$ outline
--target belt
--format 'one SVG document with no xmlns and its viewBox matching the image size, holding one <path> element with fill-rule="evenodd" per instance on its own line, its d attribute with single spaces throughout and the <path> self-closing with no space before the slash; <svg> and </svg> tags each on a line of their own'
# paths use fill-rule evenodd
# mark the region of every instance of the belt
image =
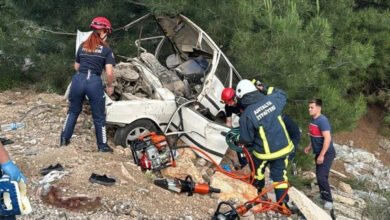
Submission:
<svg viewBox="0 0 390 220">
<path fill-rule="evenodd" d="M 78 72 L 76 73 L 86 74 L 87 75 L 87 79 L 90 79 L 91 74 L 92 75 L 101 76 L 97 74 L 89 70 L 88 69 L 88 73 Z"/>
</svg>

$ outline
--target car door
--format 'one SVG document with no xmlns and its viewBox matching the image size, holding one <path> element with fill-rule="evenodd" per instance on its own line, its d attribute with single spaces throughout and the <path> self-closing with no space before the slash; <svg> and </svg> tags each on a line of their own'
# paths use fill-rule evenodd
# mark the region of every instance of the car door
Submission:
<svg viewBox="0 0 390 220">
<path fill-rule="evenodd" d="M 215 162 L 219 164 L 223 158 L 225 154 L 228 147 L 225 140 L 225 136 L 221 132 L 226 132 L 230 129 L 223 125 L 214 122 L 208 119 L 194 109 L 194 105 L 181 107 L 174 117 L 172 123 L 170 127 L 172 131 L 184 131 L 181 135 L 181 140 L 185 142 L 186 144 L 198 147 L 210 156 Z M 207 159 L 203 154 L 197 154 Z"/>
</svg>

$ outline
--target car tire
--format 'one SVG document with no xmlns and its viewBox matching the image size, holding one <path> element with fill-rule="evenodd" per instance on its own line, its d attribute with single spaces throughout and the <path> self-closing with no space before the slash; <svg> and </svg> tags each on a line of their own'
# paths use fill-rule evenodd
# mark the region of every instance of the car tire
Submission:
<svg viewBox="0 0 390 220">
<path fill-rule="evenodd" d="M 140 119 L 129 124 L 124 127 L 118 128 L 115 133 L 114 140 L 116 146 L 120 145 L 124 147 L 130 147 L 131 142 L 141 135 L 151 132 L 155 132 L 158 131 L 158 130 L 154 123 L 151 121 L 147 119 Z"/>
</svg>

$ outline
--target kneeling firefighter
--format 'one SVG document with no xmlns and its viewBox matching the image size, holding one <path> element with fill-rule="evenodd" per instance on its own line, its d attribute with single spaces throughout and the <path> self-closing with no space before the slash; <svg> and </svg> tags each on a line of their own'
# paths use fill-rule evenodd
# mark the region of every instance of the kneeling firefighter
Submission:
<svg viewBox="0 0 390 220">
<path fill-rule="evenodd" d="M 287 131 L 281 115 L 286 102 L 287 97 L 284 91 L 272 87 L 266 88 L 264 91 L 267 95 L 262 94 L 251 81 L 244 79 L 239 82 L 236 88 L 236 94 L 239 100 L 240 105 L 244 110 L 239 120 L 240 128 L 240 134 L 237 138 L 238 142 L 242 144 L 253 146 L 252 156 L 255 164 L 256 171 L 254 185 L 260 194 L 265 185 L 265 178 L 264 174 L 265 168 L 268 164 L 270 165 L 271 177 L 275 184 L 284 181 L 288 181 L 287 176 L 288 156 L 294 148 Z M 288 186 L 286 182 L 275 187 L 276 200 L 278 200 L 283 196 Z M 288 196 L 281 202 L 286 205 L 288 201 Z"/>
</svg>

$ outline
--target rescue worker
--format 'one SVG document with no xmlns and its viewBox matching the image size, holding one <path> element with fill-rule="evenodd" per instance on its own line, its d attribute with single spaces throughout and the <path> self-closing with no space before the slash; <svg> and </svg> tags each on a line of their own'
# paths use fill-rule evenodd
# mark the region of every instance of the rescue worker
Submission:
<svg viewBox="0 0 390 220">
<path fill-rule="evenodd" d="M 226 126 L 228 127 L 232 127 L 232 115 L 233 113 L 239 116 L 241 112 L 238 106 L 238 101 L 233 88 L 226 88 L 222 91 L 221 96 L 221 102 L 225 104 Z"/>
<path fill-rule="evenodd" d="M 331 136 L 331 127 L 329 122 L 327 118 L 321 113 L 322 107 L 322 99 L 314 99 L 309 101 L 309 114 L 313 118 L 310 123 L 309 128 L 309 133 L 311 141 L 304 151 L 307 155 L 312 148 L 315 155 L 316 169 L 316 175 L 318 184 L 320 191 L 320 196 L 324 203 L 324 208 L 328 210 L 333 210 L 333 201 L 331 191 L 328 180 L 329 174 L 331 167 L 333 161 L 336 155 Z"/>
<path fill-rule="evenodd" d="M 298 125 L 297 125 L 293 119 L 286 115 L 282 115 L 282 118 L 289 136 L 294 146 L 294 148 L 290 154 L 288 158 L 292 165 L 292 171 L 293 175 L 297 175 L 297 169 L 295 161 L 295 154 L 297 147 L 298 147 L 301 136 L 301 130 Z M 257 89 L 265 95 L 272 94 L 273 89 L 267 90 L 260 81 L 252 80 L 252 83 L 255 84 Z"/>
<path fill-rule="evenodd" d="M 0 160 L 1 168 L 0 177 L 4 174 L 9 176 L 11 180 L 19 182 L 21 179 L 25 182 L 27 182 L 27 181 L 25 177 L 20 170 L 13 162 L 8 153 L 3 146 L 1 142 L 0 143 Z M 0 219 L 4 219 L 11 220 L 16 219 L 14 215 L 10 216 L 0 216 Z"/>
<path fill-rule="evenodd" d="M 244 110 L 240 118 L 240 133 L 238 137 L 238 142 L 246 145 L 251 144 L 253 148 L 252 152 L 256 171 L 254 185 L 260 194 L 265 185 L 265 178 L 264 174 L 265 168 L 268 164 L 270 165 L 271 177 L 275 184 L 284 181 L 288 181 L 287 176 L 288 156 L 294 148 L 294 146 L 290 139 L 281 115 L 283 109 L 286 103 L 287 98 L 284 91 L 271 87 L 263 89 L 268 95 L 261 94 L 256 87 L 251 81 L 244 79 L 239 82 L 236 89 L 236 94 L 238 98 L 240 105 Z M 275 187 L 276 200 L 278 200 L 283 196 L 288 186 L 286 182 Z M 287 206 L 288 198 L 287 195 L 281 205 Z"/>
<path fill-rule="evenodd" d="M 231 88 L 225 88 L 221 95 L 221 102 L 225 103 L 226 126 L 231 127 L 232 125 L 232 112 L 240 116 L 242 110 L 240 110 L 238 103 L 237 96 L 235 95 L 235 91 Z M 290 117 L 286 115 L 282 115 L 283 121 L 285 123 L 286 127 L 288 133 L 290 138 L 294 145 L 294 149 L 289 156 L 289 159 L 292 164 L 292 171 L 293 175 L 297 175 L 297 169 L 295 161 L 294 161 L 296 149 L 298 146 L 300 140 L 301 134 L 300 128 L 298 126 Z M 266 90 L 260 81 L 256 80 L 252 80 L 252 82 L 256 87 L 259 91 L 265 95 L 268 95 Z M 237 153 L 239 161 L 243 168 L 247 163 L 245 156 L 239 153 Z"/>
<path fill-rule="evenodd" d="M 82 43 L 78 49 L 74 66 L 77 74 L 73 75 L 69 96 L 70 105 L 61 136 L 60 146 L 65 146 L 69 144 L 79 114 L 80 114 L 85 96 L 87 96 L 92 109 L 92 115 L 94 123 L 97 142 L 99 152 L 114 152 L 107 144 L 106 130 L 105 123 L 105 95 L 101 78 L 103 68 L 105 68 L 107 77 L 107 94 L 110 95 L 113 93 L 113 66 L 116 64 L 112 50 L 106 42 L 108 33 L 109 35 L 112 31 L 110 21 L 104 17 L 97 17 L 92 20 L 90 26 L 93 30 L 93 32 L 86 41 Z"/>
<path fill-rule="evenodd" d="M 241 111 L 238 105 L 238 101 L 233 88 L 226 88 L 222 91 L 221 96 L 221 102 L 225 104 L 226 126 L 230 128 L 232 127 L 232 115 L 233 113 L 239 116 L 240 116 L 241 112 Z M 238 160 L 241 170 L 247 163 L 247 161 L 244 153 L 237 152 L 236 151 Z"/>
</svg>

